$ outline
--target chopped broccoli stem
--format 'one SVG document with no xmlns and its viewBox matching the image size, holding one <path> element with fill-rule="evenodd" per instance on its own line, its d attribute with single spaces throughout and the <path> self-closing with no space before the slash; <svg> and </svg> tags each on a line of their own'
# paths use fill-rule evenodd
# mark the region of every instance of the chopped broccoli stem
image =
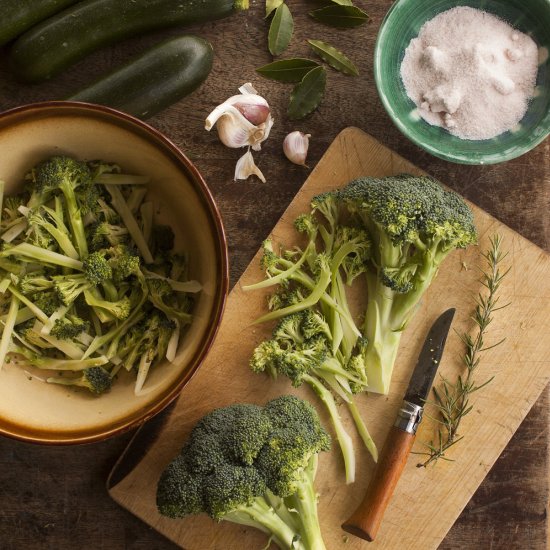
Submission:
<svg viewBox="0 0 550 550">
<path fill-rule="evenodd" d="M 107 186 L 107 189 L 112 198 L 112 205 L 122 219 L 130 234 L 141 254 L 146 264 L 153 263 L 154 260 L 147 244 L 134 216 L 128 206 L 122 194 L 118 188 L 114 186 Z"/>
<path fill-rule="evenodd" d="M 376 445 L 369 432 L 360 414 L 356 404 L 352 397 L 350 400 L 346 402 L 347 406 L 351 413 L 355 423 L 357 430 L 367 449 L 376 463 L 378 460 L 378 451 Z"/>
<path fill-rule="evenodd" d="M 36 262 L 56 266 L 65 267 L 80 271 L 83 271 L 83 262 L 53 251 L 43 249 L 37 246 L 27 243 L 22 243 L 3 250 L 0 254 L 0 256 L 8 257 L 12 256 L 18 258 L 22 261 L 27 262 Z"/>
<path fill-rule="evenodd" d="M 6 319 L 3 324 L 2 335 L 0 341 L 0 369 L 2 368 L 12 340 L 12 336 L 19 308 L 19 301 L 17 297 L 13 295 Z"/>
<path fill-rule="evenodd" d="M 351 438 L 345 429 L 338 411 L 336 403 L 332 395 L 316 377 L 305 374 L 303 377 L 303 381 L 308 383 L 323 402 L 327 408 L 336 433 L 337 438 L 341 449 L 344 462 L 346 477 L 346 483 L 349 484 L 355 482 L 355 456 L 353 447 L 353 443 Z"/>
<path fill-rule="evenodd" d="M 59 359 L 52 357 L 44 356 L 40 356 L 29 351 L 24 348 L 20 348 L 12 346 L 9 353 L 15 353 L 23 356 L 28 364 L 41 369 L 50 370 L 77 371 L 81 371 L 91 367 L 96 367 L 108 364 L 108 359 L 104 356 L 85 359 Z"/>
</svg>

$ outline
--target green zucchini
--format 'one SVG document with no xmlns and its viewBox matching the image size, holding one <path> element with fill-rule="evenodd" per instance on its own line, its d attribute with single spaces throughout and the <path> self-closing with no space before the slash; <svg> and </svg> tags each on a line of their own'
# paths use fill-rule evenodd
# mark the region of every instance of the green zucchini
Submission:
<svg viewBox="0 0 550 550">
<path fill-rule="evenodd" d="M 19 37 L 14 43 L 10 53 L 10 63 L 16 75 L 22 80 L 28 82 L 37 82 L 50 78 L 97 49 L 119 41 L 157 29 L 183 25 L 222 18 L 230 15 L 237 10 L 248 8 L 248 0 L 86 0 L 41 23 Z"/>
<path fill-rule="evenodd" d="M 0 3 L 0 47 L 15 38 L 41 21 L 69 6 L 76 3 L 79 0 L 2 0 Z"/>
<path fill-rule="evenodd" d="M 146 52 L 69 97 L 66 99 L 106 105 L 144 119 L 150 117 L 194 91 L 207 77 L 213 65 L 213 51 L 210 42 L 195 36 L 188 35 L 169 39 L 153 47 Z"/>
</svg>

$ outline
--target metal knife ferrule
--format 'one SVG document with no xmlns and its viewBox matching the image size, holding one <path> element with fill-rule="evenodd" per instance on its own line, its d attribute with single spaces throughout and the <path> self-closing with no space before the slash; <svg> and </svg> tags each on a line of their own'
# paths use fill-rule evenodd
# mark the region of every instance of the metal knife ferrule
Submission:
<svg viewBox="0 0 550 550">
<path fill-rule="evenodd" d="M 415 434 L 422 419 L 423 407 L 405 400 L 404 401 L 398 413 L 394 426 L 403 431 L 413 434 Z"/>
</svg>

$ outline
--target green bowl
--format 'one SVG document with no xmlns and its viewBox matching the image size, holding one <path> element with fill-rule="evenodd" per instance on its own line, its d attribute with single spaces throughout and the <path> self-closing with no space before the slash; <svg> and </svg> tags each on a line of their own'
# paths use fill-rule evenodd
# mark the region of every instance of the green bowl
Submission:
<svg viewBox="0 0 550 550">
<path fill-rule="evenodd" d="M 417 145 L 436 156 L 452 162 L 467 164 L 492 164 L 506 161 L 526 153 L 546 138 L 550 132 L 550 65 L 548 53 L 550 46 L 550 0 L 397 0 L 382 21 L 375 48 L 374 73 L 378 92 L 385 109 L 401 132 Z M 413 101 L 408 98 L 400 76 L 400 67 L 406 48 L 411 40 L 417 36 L 423 24 L 439 13 L 457 6 L 467 6 L 484 10 L 497 16 L 519 30 L 531 36 L 539 47 L 539 65 L 535 96 L 530 102 L 527 112 L 517 127 L 494 138 L 485 140 L 467 140 L 456 137 L 443 128 L 430 125 L 421 118 Z"/>
</svg>

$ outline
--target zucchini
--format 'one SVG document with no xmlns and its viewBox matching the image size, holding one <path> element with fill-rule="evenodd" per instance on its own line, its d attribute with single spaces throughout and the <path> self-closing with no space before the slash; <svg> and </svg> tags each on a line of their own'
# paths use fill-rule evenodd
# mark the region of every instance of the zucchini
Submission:
<svg viewBox="0 0 550 550">
<path fill-rule="evenodd" d="M 210 42 L 196 36 L 186 35 L 164 41 L 106 75 L 87 87 L 66 98 L 70 100 L 97 103 L 115 108 L 143 119 L 150 117 L 194 91 L 207 77 L 213 65 L 213 51 Z"/>
<path fill-rule="evenodd" d="M 10 63 L 16 75 L 22 80 L 28 82 L 37 82 L 50 78 L 97 49 L 153 30 L 217 19 L 229 16 L 237 10 L 248 8 L 248 0 L 86 0 L 52 17 L 31 29 L 18 38 L 13 45 L 10 54 Z"/>
<path fill-rule="evenodd" d="M 69 6 L 76 3 L 79 0 L 2 0 L 0 3 L 0 12 L 1 16 L 0 25 L 0 47 L 12 40 L 30 28 L 34 25 Z"/>
</svg>

